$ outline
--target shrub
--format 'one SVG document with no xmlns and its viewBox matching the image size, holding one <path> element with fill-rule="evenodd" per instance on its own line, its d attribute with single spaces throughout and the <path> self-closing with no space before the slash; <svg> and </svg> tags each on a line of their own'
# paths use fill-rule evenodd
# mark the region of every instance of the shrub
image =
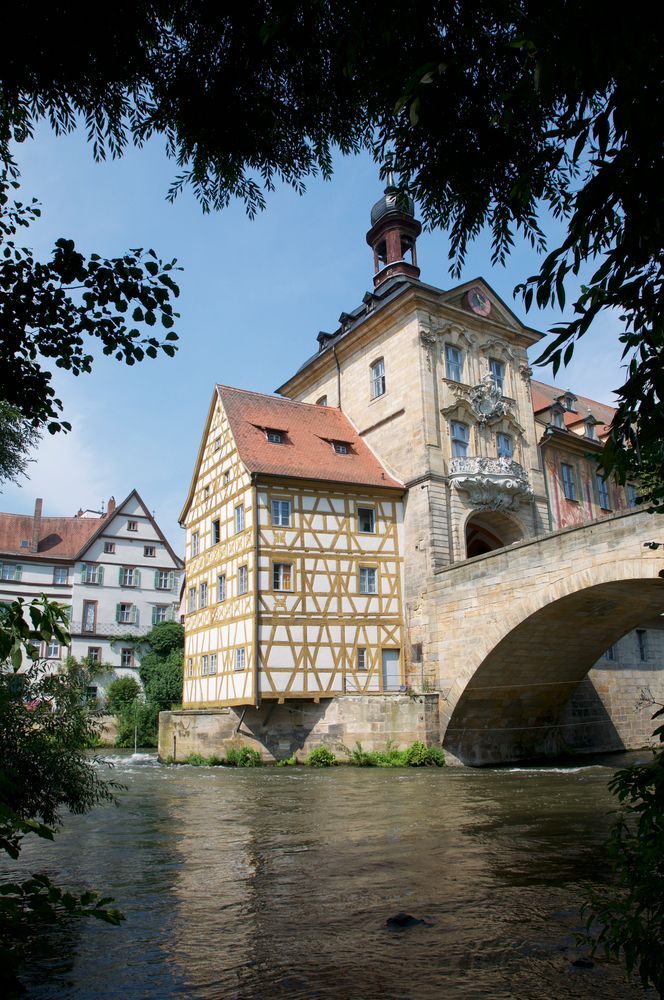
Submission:
<svg viewBox="0 0 664 1000">
<path fill-rule="evenodd" d="M 115 678 L 109 685 L 106 693 L 107 709 L 110 714 L 119 716 L 126 707 L 130 705 L 138 698 L 141 693 L 141 686 L 133 677 L 127 676 Z"/>
<path fill-rule="evenodd" d="M 439 748 L 429 747 L 418 741 L 402 752 L 403 765 L 412 767 L 431 766 L 444 766 L 445 762 L 444 754 Z"/>
<path fill-rule="evenodd" d="M 360 743 L 356 743 L 355 749 L 351 751 L 346 750 L 350 758 L 349 762 L 354 766 L 391 768 L 396 767 L 445 766 L 445 759 L 443 751 L 434 747 L 426 747 L 422 742 L 416 742 L 401 752 L 390 740 L 384 751 L 365 751 Z"/>
<path fill-rule="evenodd" d="M 306 760 L 306 764 L 315 767 L 329 767 L 338 764 L 336 756 L 326 747 L 322 746 L 314 749 L 310 752 Z"/>
<path fill-rule="evenodd" d="M 277 762 L 277 766 L 282 767 L 290 766 L 294 766 L 298 765 L 298 761 L 296 755 L 294 754 L 289 757 L 281 760 Z"/>
<path fill-rule="evenodd" d="M 191 753 L 186 759 L 186 763 L 192 766 L 204 766 L 208 763 L 205 757 L 198 753 Z"/>
<path fill-rule="evenodd" d="M 136 701 L 124 708 L 118 718 L 116 746 L 129 748 L 134 746 L 136 735 L 136 745 L 142 747 L 153 747 L 157 745 L 157 736 L 159 707 L 153 704 Z"/>
<path fill-rule="evenodd" d="M 239 748 L 232 748 L 228 750 L 226 760 L 227 766 L 248 767 L 254 767 L 261 766 L 262 760 L 260 753 L 257 751 L 248 747 L 243 747 Z"/>
</svg>

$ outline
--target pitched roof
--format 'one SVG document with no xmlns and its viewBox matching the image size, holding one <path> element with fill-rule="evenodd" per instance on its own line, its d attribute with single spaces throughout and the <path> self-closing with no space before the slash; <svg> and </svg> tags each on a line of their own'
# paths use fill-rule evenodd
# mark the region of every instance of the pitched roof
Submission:
<svg viewBox="0 0 664 1000">
<path fill-rule="evenodd" d="M 0 552 L 4 555 L 15 555 L 25 558 L 33 557 L 46 554 L 50 557 L 61 559 L 73 559 L 99 529 L 102 518 L 74 517 L 41 517 L 37 553 L 31 553 L 34 515 L 0 513 Z M 22 547 L 20 542 L 28 540 L 28 547 Z"/>
<path fill-rule="evenodd" d="M 273 475 L 397 489 L 403 490 L 403 484 L 391 476 L 361 437 L 351 421 L 338 409 L 217 385 L 217 391 L 226 412 L 242 461 L 250 472 Z M 267 439 L 267 428 L 283 432 L 283 443 L 270 443 Z M 338 454 L 334 449 L 333 442 L 345 443 L 348 448 L 348 454 Z"/>
<path fill-rule="evenodd" d="M 615 407 L 572 393 L 575 397 L 575 412 L 564 410 L 563 419 L 565 427 L 572 427 L 585 421 L 588 416 L 592 415 L 597 422 L 596 432 L 601 438 L 608 433 L 616 411 Z M 550 408 L 558 397 L 563 396 L 571 390 L 558 388 L 532 379 L 532 394 L 533 408 L 536 415 Z"/>
</svg>

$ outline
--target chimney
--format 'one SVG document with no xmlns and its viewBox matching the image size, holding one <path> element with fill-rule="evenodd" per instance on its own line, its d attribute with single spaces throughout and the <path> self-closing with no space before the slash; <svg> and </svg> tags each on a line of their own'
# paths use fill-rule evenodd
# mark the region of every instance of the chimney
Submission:
<svg viewBox="0 0 664 1000">
<path fill-rule="evenodd" d="M 41 524 L 43 500 L 42 498 L 36 498 L 33 520 L 31 546 L 30 551 L 34 554 L 38 553 L 38 548 L 41 531 Z"/>
<path fill-rule="evenodd" d="M 109 500 L 107 506 L 107 517 L 110 518 L 113 514 L 116 508 L 116 502 L 113 496 Z"/>
</svg>

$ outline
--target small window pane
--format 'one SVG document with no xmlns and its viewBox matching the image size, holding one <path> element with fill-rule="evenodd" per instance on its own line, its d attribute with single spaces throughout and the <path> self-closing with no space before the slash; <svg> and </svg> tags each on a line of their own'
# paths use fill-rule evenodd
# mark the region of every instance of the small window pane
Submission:
<svg viewBox="0 0 664 1000">
<path fill-rule="evenodd" d="M 276 526 L 290 526 L 290 513 L 291 509 L 290 502 L 285 500 L 272 500 L 271 505 L 271 516 L 272 524 Z"/>
<path fill-rule="evenodd" d="M 360 593 L 365 594 L 374 594 L 377 592 L 376 587 L 376 569 L 372 567 L 360 567 L 359 574 L 359 585 Z"/>
<path fill-rule="evenodd" d="M 374 533 L 375 529 L 375 511 L 371 508 L 358 508 L 357 514 L 358 516 L 358 531 L 365 533 Z"/>
</svg>

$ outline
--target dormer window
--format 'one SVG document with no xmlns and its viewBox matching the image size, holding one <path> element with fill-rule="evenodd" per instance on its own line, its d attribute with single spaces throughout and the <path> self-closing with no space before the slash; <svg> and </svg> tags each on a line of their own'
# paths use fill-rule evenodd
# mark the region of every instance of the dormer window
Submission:
<svg viewBox="0 0 664 1000">
<path fill-rule="evenodd" d="M 560 429 L 564 429 L 564 421 L 563 410 L 559 405 L 551 409 L 551 424 L 555 427 Z"/>
<path fill-rule="evenodd" d="M 343 455 L 349 455 L 349 447 L 347 443 L 340 441 L 332 441 L 332 447 L 336 454 Z"/>
<path fill-rule="evenodd" d="M 564 410 L 571 412 L 575 412 L 575 404 L 578 398 L 568 390 L 562 395 L 558 397 L 556 401 L 561 405 Z"/>
<path fill-rule="evenodd" d="M 320 406 L 327 407 L 328 404 L 326 395 L 323 395 L 316 401 L 316 405 Z"/>
<path fill-rule="evenodd" d="M 597 437 L 595 429 L 595 422 L 594 418 L 590 417 L 585 422 L 585 435 L 588 439 L 593 440 L 597 440 Z"/>
<path fill-rule="evenodd" d="M 269 443 L 278 444 L 282 444 L 284 439 L 283 432 L 273 429 L 268 428 L 266 431 L 266 436 Z"/>
</svg>

